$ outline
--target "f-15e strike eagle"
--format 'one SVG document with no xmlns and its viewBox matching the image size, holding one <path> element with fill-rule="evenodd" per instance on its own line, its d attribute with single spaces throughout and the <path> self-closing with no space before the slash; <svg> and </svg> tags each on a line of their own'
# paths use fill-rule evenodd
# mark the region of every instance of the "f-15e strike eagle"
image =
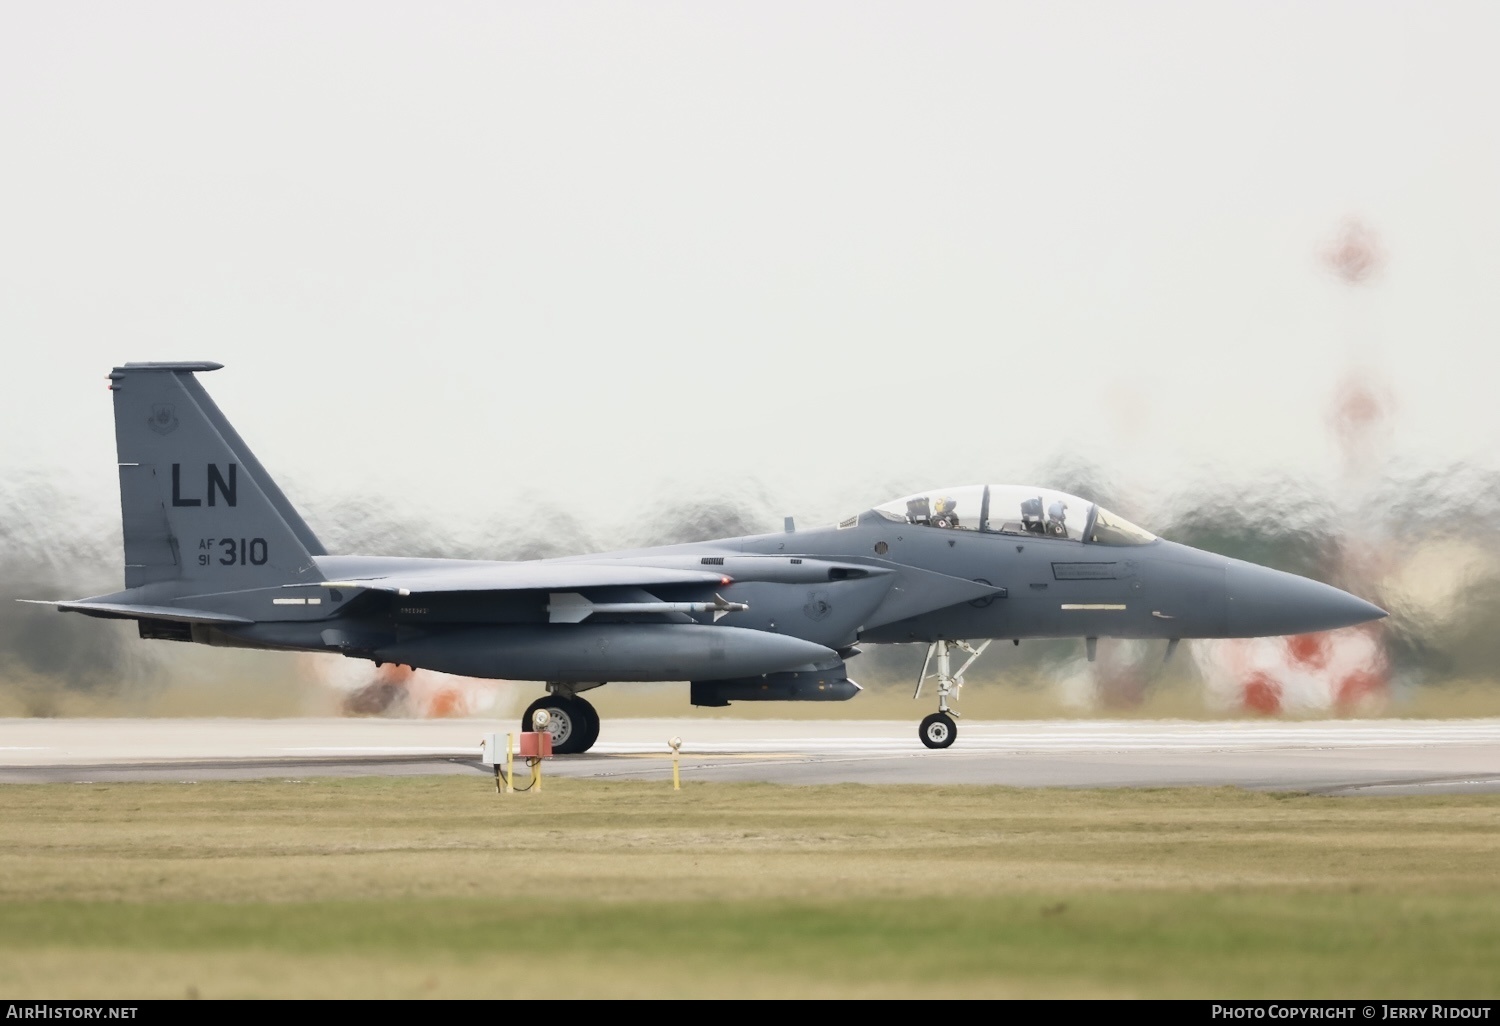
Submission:
<svg viewBox="0 0 1500 1026">
<path fill-rule="evenodd" d="M 127 363 L 111 372 L 123 523 L 125 590 L 111 594 L 54 604 L 59 610 L 137 621 L 140 637 L 235 647 L 324 652 L 469 676 L 544 681 L 548 694 L 525 711 L 523 730 L 538 707 L 548 709 L 555 753 L 582 753 L 596 743 L 601 721 L 581 693 L 609 682 L 688 680 L 693 705 L 721 707 L 732 702 L 847 700 L 860 692 L 845 668 L 860 644 L 923 643 L 929 647 L 917 687 L 935 678 L 938 709 L 920 722 L 919 737 L 929 748 L 947 748 L 958 735 L 951 708 L 966 668 L 996 639 L 1081 637 L 1159 639 L 1250 637 L 1305 633 L 1361 623 L 1386 615 L 1380 608 L 1326 584 L 1162 540 L 1092 502 L 1045 488 L 990 484 L 937 489 L 874 507 L 829 526 L 704 542 L 522 562 L 329 554 L 194 376 L 221 367 L 211 362 Z M 954 650 L 968 657 L 956 670 Z"/>
</svg>

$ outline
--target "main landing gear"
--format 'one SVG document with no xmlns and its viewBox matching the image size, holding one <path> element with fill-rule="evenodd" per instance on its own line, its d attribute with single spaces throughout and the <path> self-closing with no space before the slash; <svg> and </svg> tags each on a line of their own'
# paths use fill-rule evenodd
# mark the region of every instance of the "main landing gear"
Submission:
<svg viewBox="0 0 1500 1026">
<path fill-rule="evenodd" d="M 991 643 L 988 639 L 976 649 L 964 641 L 949 641 L 945 639 L 934 642 L 929 646 L 913 697 L 919 698 L 924 684 L 931 676 L 938 680 L 939 711 L 924 718 L 919 725 L 919 738 L 925 746 L 931 749 L 942 749 L 952 745 L 957 735 L 957 725 L 954 718 L 961 714 L 949 708 L 948 702 L 951 695 L 956 702 L 964 682 L 963 674 L 979 657 Z M 956 673 L 951 672 L 951 660 L 950 651 L 953 647 L 970 655 Z M 928 674 L 935 655 L 937 664 L 935 674 Z"/>
<path fill-rule="evenodd" d="M 601 685 L 565 685 L 549 683 L 547 687 L 550 693 L 527 706 L 522 718 L 522 731 L 533 731 L 533 714 L 540 709 L 547 709 L 549 720 L 546 730 L 552 735 L 553 754 L 580 754 L 590 749 L 598 739 L 601 727 L 600 717 L 593 705 L 577 695 L 576 691 Z"/>
</svg>

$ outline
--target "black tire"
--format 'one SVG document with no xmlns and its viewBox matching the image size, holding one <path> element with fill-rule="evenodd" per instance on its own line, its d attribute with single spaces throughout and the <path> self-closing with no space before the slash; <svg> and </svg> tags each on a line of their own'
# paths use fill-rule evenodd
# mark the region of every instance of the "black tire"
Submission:
<svg viewBox="0 0 1500 1026">
<path fill-rule="evenodd" d="M 580 739 L 580 747 L 576 750 L 581 753 L 590 750 L 598 739 L 601 728 L 601 719 L 596 709 L 587 701 L 578 696 L 573 700 L 578 704 L 585 729 Z"/>
<path fill-rule="evenodd" d="M 942 711 L 928 715 L 922 720 L 919 727 L 919 737 L 923 744 L 930 749 L 943 749 L 951 746 L 956 738 L 957 731 L 955 721 Z"/>
<path fill-rule="evenodd" d="M 553 737 L 552 751 L 556 755 L 575 754 L 584 750 L 587 746 L 581 746 L 587 735 L 587 718 L 578 708 L 578 699 L 555 695 L 547 695 L 528 706 L 522 718 L 522 731 L 534 731 L 533 716 L 538 709 L 547 709 L 550 718 L 547 730 Z"/>
<path fill-rule="evenodd" d="M 601 721 L 596 709 L 588 701 L 576 696 L 548 695 L 532 703 L 526 710 L 522 718 L 522 728 L 526 731 L 533 731 L 532 717 L 538 709 L 546 709 L 551 717 L 547 731 L 553 735 L 553 753 L 559 755 L 580 754 L 589 750 L 597 741 L 601 727 Z"/>
</svg>

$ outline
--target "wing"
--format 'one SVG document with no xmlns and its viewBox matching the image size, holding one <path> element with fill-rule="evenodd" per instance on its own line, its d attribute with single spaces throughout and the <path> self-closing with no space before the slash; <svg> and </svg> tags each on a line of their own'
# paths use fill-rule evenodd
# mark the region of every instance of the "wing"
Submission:
<svg viewBox="0 0 1500 1026">
<path fill-rule="evenodd" d="M 540 590 L 555 591 L 597 587 L 684 584 L 722 585 L 729 582 L 722 572 L 683 568 L 668 568 L 622 564 L 606 564 L 529 562 L 525 563 L 479 563 L 437 568 L 423 568 L 370 577 L 353 577 L 317 582 L 321 587 L 375 590 L 405 595 L 429 593 Z M 312 581 L 285 587 L 304 587 Z"/>
</svg>

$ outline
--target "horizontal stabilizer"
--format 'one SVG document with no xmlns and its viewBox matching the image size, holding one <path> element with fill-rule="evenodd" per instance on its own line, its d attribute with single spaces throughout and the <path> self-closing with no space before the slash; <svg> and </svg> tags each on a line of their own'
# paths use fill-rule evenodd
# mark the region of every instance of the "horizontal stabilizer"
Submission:
<svg viewBox="0 0 1500 1026">
<path fill-rule="evenodd" d="M 232 625 L 247 625 L 255 622 L 246 618 L 227 614 L 165 606 L 80 601 L 22 600 L 17 601 L 53 606 L 60 611 L 71 611 L 104 618 L 149 619 L 167 620 L 175 622 Z"/>
</svg>

